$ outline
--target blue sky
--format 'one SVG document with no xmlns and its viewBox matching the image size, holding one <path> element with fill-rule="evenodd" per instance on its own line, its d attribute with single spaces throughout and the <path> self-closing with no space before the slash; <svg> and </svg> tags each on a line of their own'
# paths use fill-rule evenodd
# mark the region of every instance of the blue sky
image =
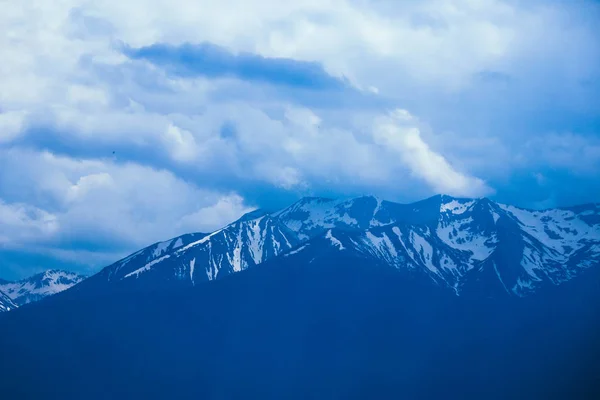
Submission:
<svg viewBox="0 0 600 400">
<path fill-rule="evenodd" d="M 41 3 L 23 0 L 0 15 L 0 60 L 0 267 L 0 277 L 19 278 L 44 269 L 60 267 L 88 274 L 148 244 L 190 231 L 212 231 L 256 207 L 278 208 L 306 195 L 349 196 L 368 194 L 408 203 L 438 193 L 460 196 L 485 196 L 524 207 L 541 208 L 600 201 L 600 4 L 591 1 L 433 0 L 418 1 L 352 0 L 315 1 L 241 0 L 204 1 L 168 0 Z"/>
</svg>

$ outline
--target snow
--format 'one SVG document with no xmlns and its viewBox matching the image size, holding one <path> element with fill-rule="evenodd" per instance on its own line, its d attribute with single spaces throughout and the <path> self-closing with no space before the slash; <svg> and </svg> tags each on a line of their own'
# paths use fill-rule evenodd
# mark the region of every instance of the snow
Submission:
<svg viewBox="0 0 600 400">
<path fill-rule="evenodd" d="M 354 205 L 354 199 L 350 200 L 331 200 L 314 198 L 293 205 L 279 212 L 272 214 L 274 218 L 279 218 L 289 229 L 298 234 L 300 240 L 308 240 L 311 232 L 316 229 L 329 229 L 341 226 L 346 227 L 357 227 L 360 223 L 347 212 Z M 300 220 L 295 216 L 296 212 L 303 216 Z"/>
<path fill-rule="evenodd" d="M 369 224 L 371 228 L 372 227 L 382 226 L 386 224 L 384 223 L 383 223 L 376 217 L 379 212 L 382 208 L 382 204 L 383 202 L 380 198 L 376 197 L 373 198 L 376 200 L 376 206 L 373 212 L 372 218 Z M 393 221 L 388 221 L 391 222 Z"/>
<path fill-rule="evenodd" d="M 413 231 L 410 236 L 410 240 L 413 245 L 414 249 L 421 255 L 422 261 L 428 269 L 434 272 L 437 272 L 437 267 L 436 269 L 432 262 L 433 249 L 431 245 L 424 237 Z"/>
<path fill-rule="evenodd" d="M 492 210 L 491 211 L 494 222 L 494 224 L 497 224 L 498 219 L 499 221 L 500 216 L 499 214 Z"/>
<path fill-rule="evenodd" d="M 29 278 L 16 282 L 11 282 L 4 284 L 0 284 L 0 292 L 2 292 L 12 300 L 19 304 L 22 304 L 48 296 L 56 294 L 68 289 L 81 281 L 85 278 L 71 272 L 54 270 L 48 270 L 41 274 L 37 274 Z"/>
<path fill-rule="evenodd" d="M 190 279 L 192 283 L 193 285 L 194 283 L 194 273 L 196 258 L 193 258 L 190 262 Z"/>
<path fill-rule="evenodd" d="M 540 211 L 534 211 L 526 210 L 511 206 L 504 205 L 500 205 L 500 207 L 511 214 L 519 223 L 523 231 L 532 236 L 544 245 L 554 251 L 552 255 L 556 261 L 564 261 L 565 257 L 580 249 L 590 241 L 600 241 L 600 225 L 596 225 L 590 226 L 584 221 L 578 218 L 577 214 L 568 210 L 555 209 Z"/>
<path fill-rule="evenodd" d="M 12 299 L 10 299 L 10 297 L 4 293 L 0 291 L 0 312 L 7 312 L 12 310 L 13 309 L 17 308 L 17 305 L 13 303 Z"/>
<path fill-rule="evenodd" d="M 376 197 L 375 198 L 376 202 L 376 206 L 373 212 L 373 216 L 374 218 L 381 209 L 382 205 L 382 200 L 380 198 Z"/>
<path fill-rule="evenodd" d="M 302 221 L 298 220 L 290 220 L 286 221 L 286 226 L 291 230 L 294 232 L 298 232 L 302 229 L 303 223 Z"/>
<path fill-rule="evenodd" d="M 460 215 L 467 211 L 474 203 L 474 201 L 459 202 L 455 198 L 449 202 L 441 204 L 440 208 L 440 212 L 444 213 L 448 212 L 455 215 Z"/>
<path fill-rule="evenodd" d="M 215 280 L 221 268 L 224 255 L 222 254 L 216 255 L 219 257 L 218 264 L 218 267 L 215 261 L 215 257 L 212 252 L 212 242 L 208 242 L 207 251 L 208 249 L 208 267 L 205 269 L 208 281 Z"/>
<path fill-rule="evenodd" d="M 353 218 L 346 212 L 340 219 L 339 217 L 339 221 L 349 226 L 358 226 L 358 222 L 357 220 Z"/>
<path fill-rule="evenodd" d="M 211 238 L 216 235 L 223 231 L 223 229 L 220 229 L 210 234 L 205 236 L 201 239 L 197 241 L 191 243 L 177 250 L 176 253 L 181 253 L 193 247 L 197 246 L 206 242 Z"/>
<path fill-rule="evenodd" d="M 115 268 L 114 272 L 116 273 L 117 272 L 138 256 L 144 253 L 147 249 L 148 248 L 144 248 L 132 254 L 120 261 L 119 265 Z"/>
<path fill-rule="evenodd" d="M 378 199 L 364 207 L 361 202 L 320 199 L 305 199 L 279 212 L 250 220 L 238 221 L 185 246 L 181 237 L 146 248 L 128 269 L 144 265 L 124 277 L 139 276 L 170 257 L 178 257 L 193 247 L 193 260 L 188 253 L 181 262 L 179 272 L 185 276 L 188 272 L 193 285 L 196 266 L 204 267 L 208 280 L 215 280 L 218 273 L 240 272 L 249 266 L 261 264 L 268 258 L 283 253 L 287 257 L 309 249 L 308 243 L 297 247 L 298 242 L 325 233 L 324 237 L 338 250 L 355 249 L 367 256 L 373 256 L 395 267 L 420 268 L 439 284 L 442 278 L 450 288 L 459 289 L 466 271 L 479 266 L 492 267 L 490 256 L 497 249 L 498 239 L 494 226 L 502 218 L 508 228 L 513 220 L 521 229 L 513 231 L 525 244 L 522 254 L 516 254 L 519 280 L 510 279 L 511 294 L 530 289 L 543 279 L 556 282 L 576 275 L 576 269 L 567 270 L 567 263 L 575 252 L 585 257 L 578 257 L 572 265 L 578 262 L 581 267 L 592 264 L 579 258 L 596 259 L 600 256 L 600 224 L 591 224 L 594 219 L 585 217 L 595 213 L 589 209 L 578 214 L 568 209 L 533 211 L 489 203 L 489 214 L 474 212 L 475 200 L 456 200 L 443 197 L 437 226 L 396 224 L 360 233 L 334 237 L 335 228 L 357 227 L 359 223 L 355 217 L 354 212 L 371 227 L 383 225 L 376 216 L 386 204 Z M 505 289 L 500 273 L 505 266 L 493 264 L 493 268 Z M 143 259 L 150 255 L 156 259 L 143 263 Z M 121 264 L 133 260 L 132 255 Z"/>
<path fill-rule="evenodd" d="M 307 243 L 296 249 L 284 255 L 284 257 L 288 257 L 288 256 L 296 254 L 307 248 L 310 244 Z"/>
<path fill-rule="evenodd" d="M 367 231 L 364 241 L 374 254 L 385 260 L 389 261 L 393 265 L 398 265 L 398 255 L 397 251 L 395 247 L 387 235 L 383 232 L 381 238 L 375 235 L 369 231 Z"/>
<path fill-rule="evenodd" d="M 536 251 L 535 253 L 532 249 L 532 243 L 526 239 L 526 245 L 523 250 L 523 255 L 521 265 L 525 270 L 530 277 L 537 281 L 541 281 L 541 280 L 534 271 L 540 268 L 541 265 L 543 265 L 543 261 Z"/>
<path fill-rule="evenodd" d="M 331 228 L 335 227 L 334 221 L 340 217 L 337 213 L 336 206 L 342 203 L 340 200 L 316 199 L 310 199 L 304 202 L 295 204 L 288 208 L 272 215 L 275 217 L 280 217 L 289 229 L 304 236 L 308 237 L 302 230 L 307 231 L 317 228 Z M 299 211 L 303 216 L 302 220 L 296 219 L 289 217 Z M 303 217 L 307 214 L 306 218 Z"/>
<path fill-rule="evenodd" d="M 152 254 L 152 257 L 155 258 L 161 256 L 168 248 L 172 242 L 172 240 L 171 240 L 163 242 L 157 243 L 155 248 Z"/>
<path fill-rule="evenodd" d="M 228 251 L 226 254 L 229 262 L 232 266 L 234 272 L 240 272 L 242 269 L 242 260 L 241 256 L 242 244 L 242 240 L 241 236 L 243 231 L 240 229 L 238 231 L 237 238 L 235 242 L 235 246 L 232 252 L 232 256 L 231 257 Z"/>
<path fill-rule="evenodd" d="M 504 282 L 498 270 L 497 266 L 495 262 L 493 262 L 493 267 L 500 282 L 504 288 L 507 292 L 508 293 L 510 293 L 508 289 L 504 283 Z"/>
<path fill-rule="evenodd" d="M 292 248 L 292 244 L 282 232 L 274 226 L 269 216 L 262 216 L 252 220 L 238 221 L 201 238 L 187 245 L 178 248 L 174 251 L 152 260 L 142 267 L 125 275 L 125 278 L 137 276 L 149 270 L 169 258 L 164 256 L 177 257 L 195 248 L 195 257 L 190 266 L 190 270 L 183 268 L 180 272 L 190 275 L 190 279 L 194 282 L 195 267 L 200 265 L 204 267 L 209 280 L 214 280 L 224 264 L 229 264 L 227 272 L 239 272 L 245 269 L 250 265 L 258 265 L 265 261 L 267 256 L 278 255 L 283 251 Z M 202 258 L 197 258 L 203 253 Z"/>
<path fill-rule="evenodd" d="M 182 246 L 183 246 L 183 242 L 181 238 L 182 237 L 178 238 L 177 239 L 173 245 L 172 249 L 174 250 Z"/>
<path fill-rule="evenodd" d="M 531 280 L 524 280 L 519 277 L 514 287 L 513 288 L 513 292 L 517 293 L 520 289 L 528 289 L 530 290 L 536 288 Z"/>
<path fill-rule="evenodd" d="M 288 239 L 284 233 L 281 233 L 281 234 L 283 238 L 284 240 L 285 238 L 286 244 L 288 249 L 292 247 L 292 246 Z"/>
<path fill-rule="evenodd" d="M 340 241 L 332 235 L 332 231 L 330 230 L 329 230 L 326 235 L 326 238 L 330 240 L 332 244 L 340 250 L 344 250 L 345 249 L 341 241 Z"/>
<path fill-rule="evenodd" d="M 470 257 L 471 261 L 481 261 L 487 259 L 491 254 L 497 241 L 495 236 L 488 236 L 475 232 L 471 231 L 469 226 L 473 223 L 472 216 L 468 218 L 446 222 L 440 221 L 436 230 L 437 236 L 447 245 L 455 249 L 471 253 Z"/>
<path fill-rule="evenodd" d="M 271 230 L 271 235 L 270 235 L 273 245 L 274 254 L 277 255 L 281 252 L 281 244 L 277 239 L 276 235 L 273 228 Z"/>
<path fill-rule="evenodd" d="M 124 279 L 131 277 L 135 275 L 136 279 L 141 274 L 148 271 L 155 265 L 171 257 L 168 253 L 167 255 L 163 256 L 148 263 L 142 267 L 130 273 L 126 274 L 123 278 Z"/>
<path fill-rule="evenodd" d="M 444 254 L 440 258 L 440 267 L 444 269 L 449 269 L 447 270 L 455 271 L 457 270 L 457 266 L 455 262 L 451 258 Z"/>
<path fill-rule="evenodd" d="M 401 231 L 398 227 L 392 227 L 392 232 L 396 234 L 400 242 L 408 256 L 414 261 L 412 262 L 416 262 L 414 253 L 413 252 L 409 247 L 407 247 L 403 239 L 403 235 Z"/>
<path fill-rule="evenodd" d="M 262 230 L 260 224 L 264 217 L 262 217 L 255 220 L 249 221 L 250 229 L 248 233 L 249 245 L 250 256 L 251 256 L 255 264 L 259 264 L 262 262 L 263 258 L 264 243 L 266 236 L 266 232 Z"/>
</svg>

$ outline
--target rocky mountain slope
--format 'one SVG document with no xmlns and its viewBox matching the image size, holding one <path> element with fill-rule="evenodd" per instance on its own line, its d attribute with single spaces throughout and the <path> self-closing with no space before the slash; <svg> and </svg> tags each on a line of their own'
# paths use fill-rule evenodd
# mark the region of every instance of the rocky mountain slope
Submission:
<svg viewBox="0 0 600 400">
<path fill-rule="evenodd" d="M 4 293 L 0 291 L 0 312 L 3 312 L 10 311 L 17 308 L 17 305 L 13 302 L 11 298 Z"/>
</svg>

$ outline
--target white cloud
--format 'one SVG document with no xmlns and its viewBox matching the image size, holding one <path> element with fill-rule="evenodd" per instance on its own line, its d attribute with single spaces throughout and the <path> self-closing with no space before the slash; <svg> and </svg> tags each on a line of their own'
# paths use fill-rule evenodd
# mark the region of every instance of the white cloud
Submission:
<svg viewBox="0 0 600 400">
<path fill-rule="evenodd" d="M 109 161 L 78 160 L 54 155 L 14 149 L 0 152 L 3 171 L 10 171 L 11 179 L 1 179 L 0 192 L 9 193 L 18 183 L 23 190 L 13 191 L 13 196 L 20 196 L 16 203 L 9 204 L 1 203 L 0 220 L 7 229 L 1 233 L 4 241 L 18 247 L 30 244 L 53 243 L 57 245 L 68 245 L 73 241 L 88 243 L 98 242 L 132 250 L 159 240 L 185 233 L 190 229 L 214 230 L 238 217 L 249 208 L 239 195 L 200 188 L 175 176 L 169 172 L 133 164 L 115 164 Z M 190 215 L 209 215 L 212 211 L 213 216 L 202 221 L 189 222 Z M 25 202 L 45 204 L 45 210 L 26 204 Z"/>
<path fill-rule="evenodd" d="M 0 198 L 0 245 L 9 245 L 15 241 L 26 241 L 49 237 L 57 232 L 60 226 L 57 216 L 36 207 L 20 203 L 5 203 Z"/>
<path fill-rule="evenodd" d="M 397 110 L 388 117 L 381 117 L 376 123 L 373 133 L 376 143 L 397 153 L 404 164 L 408 166 L 412 174 L 422 179 L 437 192 L 460 196 L 479 196 L 488 194 L 492 191 L 483 180 L 463 174 L 455 170 L 442 155 L 436 153 L 423 140 L 415 119 L 405 110 Z"/>
<path fill-rule="evenodd" d="M 19 111 L 0 112 L 0 144 L 11 142 L 13 140 L 21 134 L 23 130 L 23 126 L 24 122 L 27 112 L 23 110 Z"/>
<path fill-rule="evenodd" d="M 77 182 L 70 187 L 66 195 L 69 202 L 74 201 L 80 201 L 86 197 L 91 191 L 104 188 L 108 189 L 114 184 L 114 180 L 112 179 L 111 175 L 105 172 L 101 172 L 83 176 L 79 178 Z"/>
<path fill-rule="evenodd" d="M 178 161 L 187 162 L 193 161 L 198 155 L 198 150 L 192 133 L 186 130 L 182 129 L 171 123 L 167 128 L 163 135 L 163 140 L 168 148 L 170 149 L 172 157 Z"/>
<path fill-rule="evenodd" d="M 276 0 L 237 0 L 213 1 L 169 0 L 131 1 L 106 0 L 83 4 L 75 0 L 62 1 L 58 4 L 43 4 L 25 0 L 14 5 L 0 16 L 0 28 L 7 34 L 0 38 L 0 58 L 5 61 L 0 68 L 1 102 L 28 104 L 54 99 L 62 93 L 60 87 L 73 78 L 86 78 L 79 63 L 82 56 L 99 63 L 120 64 L 127 60 L 114 49 L 115 40 L 139 47 L 161 42 L 176 44 L 208 41 L 239 51 L 249 51 L 272 57 L 283 57 L 322 62 L 327 70 L 339 76 L 346 76 L 359 87 L 377 87 L 381 93 L 391 95 L 408 81 L 417 80 L 421 85 L 454 89 L 468 85 L 473 74 L 483 70 L 506 70 L 518 74 L 522 69 L 514 66 L 512 61 L 537 59 L 545 64 L 552 58 L 552 68 L 568 68 L 574 79 L 580 79 L 594 72 L 589 63 L 582 63 L 574 70 L 565 52 L 576 57 L 593 48 L 594 32 L 571 24 L 575 11 L 557 4 L 549 5 L 533 2 L 525 6 L 510 1 L 430 0 L 417 2 L 336 0 L 330 1 L 302 0 L 287 3 Z M 75 95 L 102 101 L 102 94 L 92 87 L 78 86 L 88 92 Z M 575 44 L 566 48 L 543 45 L 556 40 Z"/>
<path fill-rule="evenodd" d="M 67 96 L 68 102 L 72 104 L 86 106 L 103 107 L 107 105 L 109 101 L 106 94 L 103 89 L 97 88 L 81 85 L 71 85 L 68 89 Z"/>
<path fill-rule="evenodd" d="M 219 198 L 216 203 L 206 206 L 191 214 L 182 217 L 178 224 L 182 230 L 196 232 L 196 231 L 205 232 L 210 232 L 216 229 L 216 227 L 221 227 L 237 219 L 244 214 L 256 208 L 246 205 L 243 198 L 236 194 L 230 194 Z"/>
</svg>

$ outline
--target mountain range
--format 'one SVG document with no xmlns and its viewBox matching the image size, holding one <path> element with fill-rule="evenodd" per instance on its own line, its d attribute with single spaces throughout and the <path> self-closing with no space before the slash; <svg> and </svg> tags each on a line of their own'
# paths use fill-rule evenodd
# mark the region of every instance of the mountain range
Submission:
<svg viewBox="0 0 600 400">
<path fill-rule="evenodd" d="M 100 286 L 113 284 L 141 286 L 192 285 L 221 278 L 250 268 L 277 257 L 312 259 L 333 251 L 363 259 L 371 263 L 384 264 L 399 270 L 407 270 L 457 294 L 525 296 L 546 285 L 558 285 L 573 278 L 590 266 L 597 265 L 600 259 L 600 204 L 593 204 L 568 208 L 534 211 L 496 203 L 488 199 L 459 199 L 448 196 L 437 196 L 409 205 L 395 203 L 368 196 L 347 200 L 336 200 L 321 198 L 305 198 L 282 210 L 270 213 L 258 209 L 221 229 L 209 234 L 198 233 L 185 235 L 147 247 L 106 268 L 91 279 Z"/>
<path fill-rule="evenodd" d="M 540 211 L 522 209 L 483 199 L 461 199 L 437 196 L 412 204 L 400 204 L 367 197 L 345 200 L 305 198 L 278 212 L 257 210 L 214 232 L 189 234 L 151 245 L 107 267 L 68 290 L 12 312 L 0 314 L 0 387 L 9 398 L 118 399 L 204 398 L 208 399 L 260 398 L 265 399 L 422 399 L 427 398 L 496 399 L 600 399 L 600 267 L 600 206 L 596 204 Z"/>
<path fill-rule="evenodd" d="M 0 304 L 0 311 L 7 311 L 18 307 L 28 303 L 37 301 L 49 296 L 63 291 L 82 281 L 85 277 L 81 275 L 66 271 L 56 270 L 48 270 L 22 280 L 11 282 L 13 281 L 0 280 L 0 302 L 4 302 L 8 298 L 12 304 L 7 304 L 6 308 Z"/>
</svg>

